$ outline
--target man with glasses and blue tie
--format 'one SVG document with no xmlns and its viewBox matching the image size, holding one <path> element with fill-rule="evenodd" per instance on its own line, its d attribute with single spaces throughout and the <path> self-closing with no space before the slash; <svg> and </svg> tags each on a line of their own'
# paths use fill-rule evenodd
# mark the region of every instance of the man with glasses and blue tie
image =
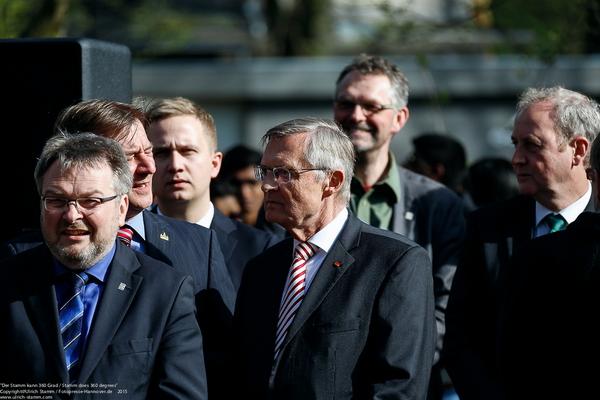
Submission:
<svg viewBox="0 0 600 400">
<path fill-rule="evenodd" d="M 292 237 L 279 242 L 248 262 L 244 272 L 235 311 L 232 374 L 236 380 L 230 398 L 284 399 L 289 400 L 335 398 L 425 399 L 435 346 L 434 300 L 430 261 L 424 248 L 400 235 L 373 227 L 360 221 L 347 211 L 354 160 L 353 144 L 333 121 L 306 118 L 285 122 L 269 130 L 263 138 L 266 145 L 261 164 L 256 169 L 257 179 L 262 182 L 266 220 L 282 225 Z"/>
<path fill-rule="evenodd" d="M 432 260 L 435 296 L 435 315 L 438 333 L 435 362 L 439 361 L 445 329 L 445 312 L 452 281 L 461 250 L 465 233 L 462 201 L 452 191 L 437 182 L 399 166 L 390 150 L 391 141 L 401 130 L 409 119 L 407 79 L 397 66 L 382 57 L 361 55 L 344 68 L 337 79 L 333 112 L 335 120 L 350 138 L 354 146 L 357 157 L 351 188 L 352 195 L 350 205 L 351 210 L 363 221 L 379 228 L 390 230 L 408 237 L 427 249 Z M 432 379 L 431 399 L 441 398 L 440 366 L 436 365 Z"/>
<path fill-rule="evenodd" d="M 45 244 L 20 253 L 2 262 L 3 278 L 0 283 L 0 382 L 9 384 L 28 383 L 35 391 L 44 389 L 55 398 L 88 398 L 91 392 L 102 398 L 145 399 L 149 398 L 206 399 L 206 379 L 203 364 L 202 336 L 196 321 L 192 278 L 179 273 L 172 267 L 128 248 L 116 240 L 116 233 L 125 220 L 133 177 L 120 144 L 112 140 L 88 133 L 73 135 L 61 133 L 46 143 L 35 170 L 35 179 L 41 199 L 41 229 Z"/>
</svg>

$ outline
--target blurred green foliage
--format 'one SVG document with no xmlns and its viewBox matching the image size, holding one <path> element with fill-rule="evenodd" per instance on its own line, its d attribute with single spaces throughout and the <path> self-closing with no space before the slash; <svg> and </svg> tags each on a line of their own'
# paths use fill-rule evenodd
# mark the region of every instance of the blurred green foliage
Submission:
<svg viewBox="0 0 600 400">
<path fill-rule="evenodd" d="M 600 51 L 600 0 L 468 0 L 458 3 L 467 5 L 460 16 L 441 21 L 410 13 L 408 6 L 417 0 L 396 1 L 390 0 L 250 0 L 0 0 L 0 36 L 4 38 L 82 36 L 123 43 L 129 46 L 135 56 L 191 56 L 202 55 L 219 56 L 228 55 L 307 56 L 330 54 L 354 54 L 366 50 L 371 53 L 402 54 L 457 52 L 523 53 L 551 62 L 557 54 L 578 54 Z M 344 41 L 337 36 L 341 13 L 347 29 L 356 29 L 352 41 Z M 377 18 L 366 17 L 365 11 L 377 13 Z M 250 26 L 264 27 L 264 33 L 259 29 L 251 32 Z M 254 11 L 249 13 L 250 5 Z"/>
</svg>

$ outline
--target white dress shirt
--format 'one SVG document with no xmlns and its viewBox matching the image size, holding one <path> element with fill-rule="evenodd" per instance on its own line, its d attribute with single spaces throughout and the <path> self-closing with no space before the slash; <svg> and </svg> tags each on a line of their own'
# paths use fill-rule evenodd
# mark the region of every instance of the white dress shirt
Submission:
<svg viewBox="0 0 600 400">
<path fill-rule="evenodd" d="M 590 183 L 588 181 L 588 189 L 585 194 L 573 203 L 558 212 L 566 221 L 569 224 L 573 222 L 586 208 L 590 200 L 592 193 L 592 188 Z M 533 237 L 538 237 L 549 233 L 550 229 L 548 225 L 541 221 L 549 214 L 553 214 L 554 212 L 548 209 L 536 201 L 536 226 L 533 233 Z"/>
</svg>

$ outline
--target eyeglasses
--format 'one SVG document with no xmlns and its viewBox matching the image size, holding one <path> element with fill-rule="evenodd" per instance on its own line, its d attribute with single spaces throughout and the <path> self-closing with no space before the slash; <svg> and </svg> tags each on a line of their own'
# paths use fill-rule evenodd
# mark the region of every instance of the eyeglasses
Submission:
<svg viewBox="0 0 600 400">
<path fill-rule="evenodd" d="M 290 182 L 294 176 L 298 176 L 304 172 L 313 171 L 323 171 L 328 170 L 323 168 L 314 168 L 300 169 L 298 170 L 290 168 L 284 167 L 277 167 L 271 168 L 261 165 L 257 165 L 259 166 L 255 166 L 255 176 L 258 181 L 262 182 L 266 179 L 268 171 L 271 172 L 274 179 L 278 184 L 284 184 Z"/>
<path fill-rule="evenodd" d="M 48 196 L 43 196 L 42 200 L 45 210 L 50 213 L 61 213 L 72 203 L 80 213 L 89 215 L 96 211 L 98 207 L 105 203 L 113 200 L 120 195 L 113 195 L 115 196 L 101 197 L 86 197 L 75 199 L 70 199 Z"/>
<path fill-rule="evenodd" d="M 394 105 L 384 105 L 373 103 L 363 103 L 355 102 L 348 100 L 335 100 L 334 105 L 338 110 L 345 111 L 353 111 L 356 106 L 359 106 L 365 116 L 370 116 L 372 115 L 388 109 L 395 109 Z"/>
</svg>

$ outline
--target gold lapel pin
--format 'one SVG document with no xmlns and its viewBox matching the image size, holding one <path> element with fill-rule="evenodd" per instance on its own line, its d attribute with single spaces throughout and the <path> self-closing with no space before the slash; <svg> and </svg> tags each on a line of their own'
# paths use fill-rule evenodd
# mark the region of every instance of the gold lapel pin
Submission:
<svg viewBox="0 0 600 400">
<path fill-rule="evenodd" d="M 169 241 L 169 236 L 165 233 L 167 232 L 162 232 L 160 235 L 160 239 L 167 241 Z"/>
<path fill-rule="evenodd" d="M 334 261 L 333 266 L 337 268 L 341 267 L 342 266 L 342 262 L 340 261 L 336 261 L 338 260 Z"/>
</svg>

